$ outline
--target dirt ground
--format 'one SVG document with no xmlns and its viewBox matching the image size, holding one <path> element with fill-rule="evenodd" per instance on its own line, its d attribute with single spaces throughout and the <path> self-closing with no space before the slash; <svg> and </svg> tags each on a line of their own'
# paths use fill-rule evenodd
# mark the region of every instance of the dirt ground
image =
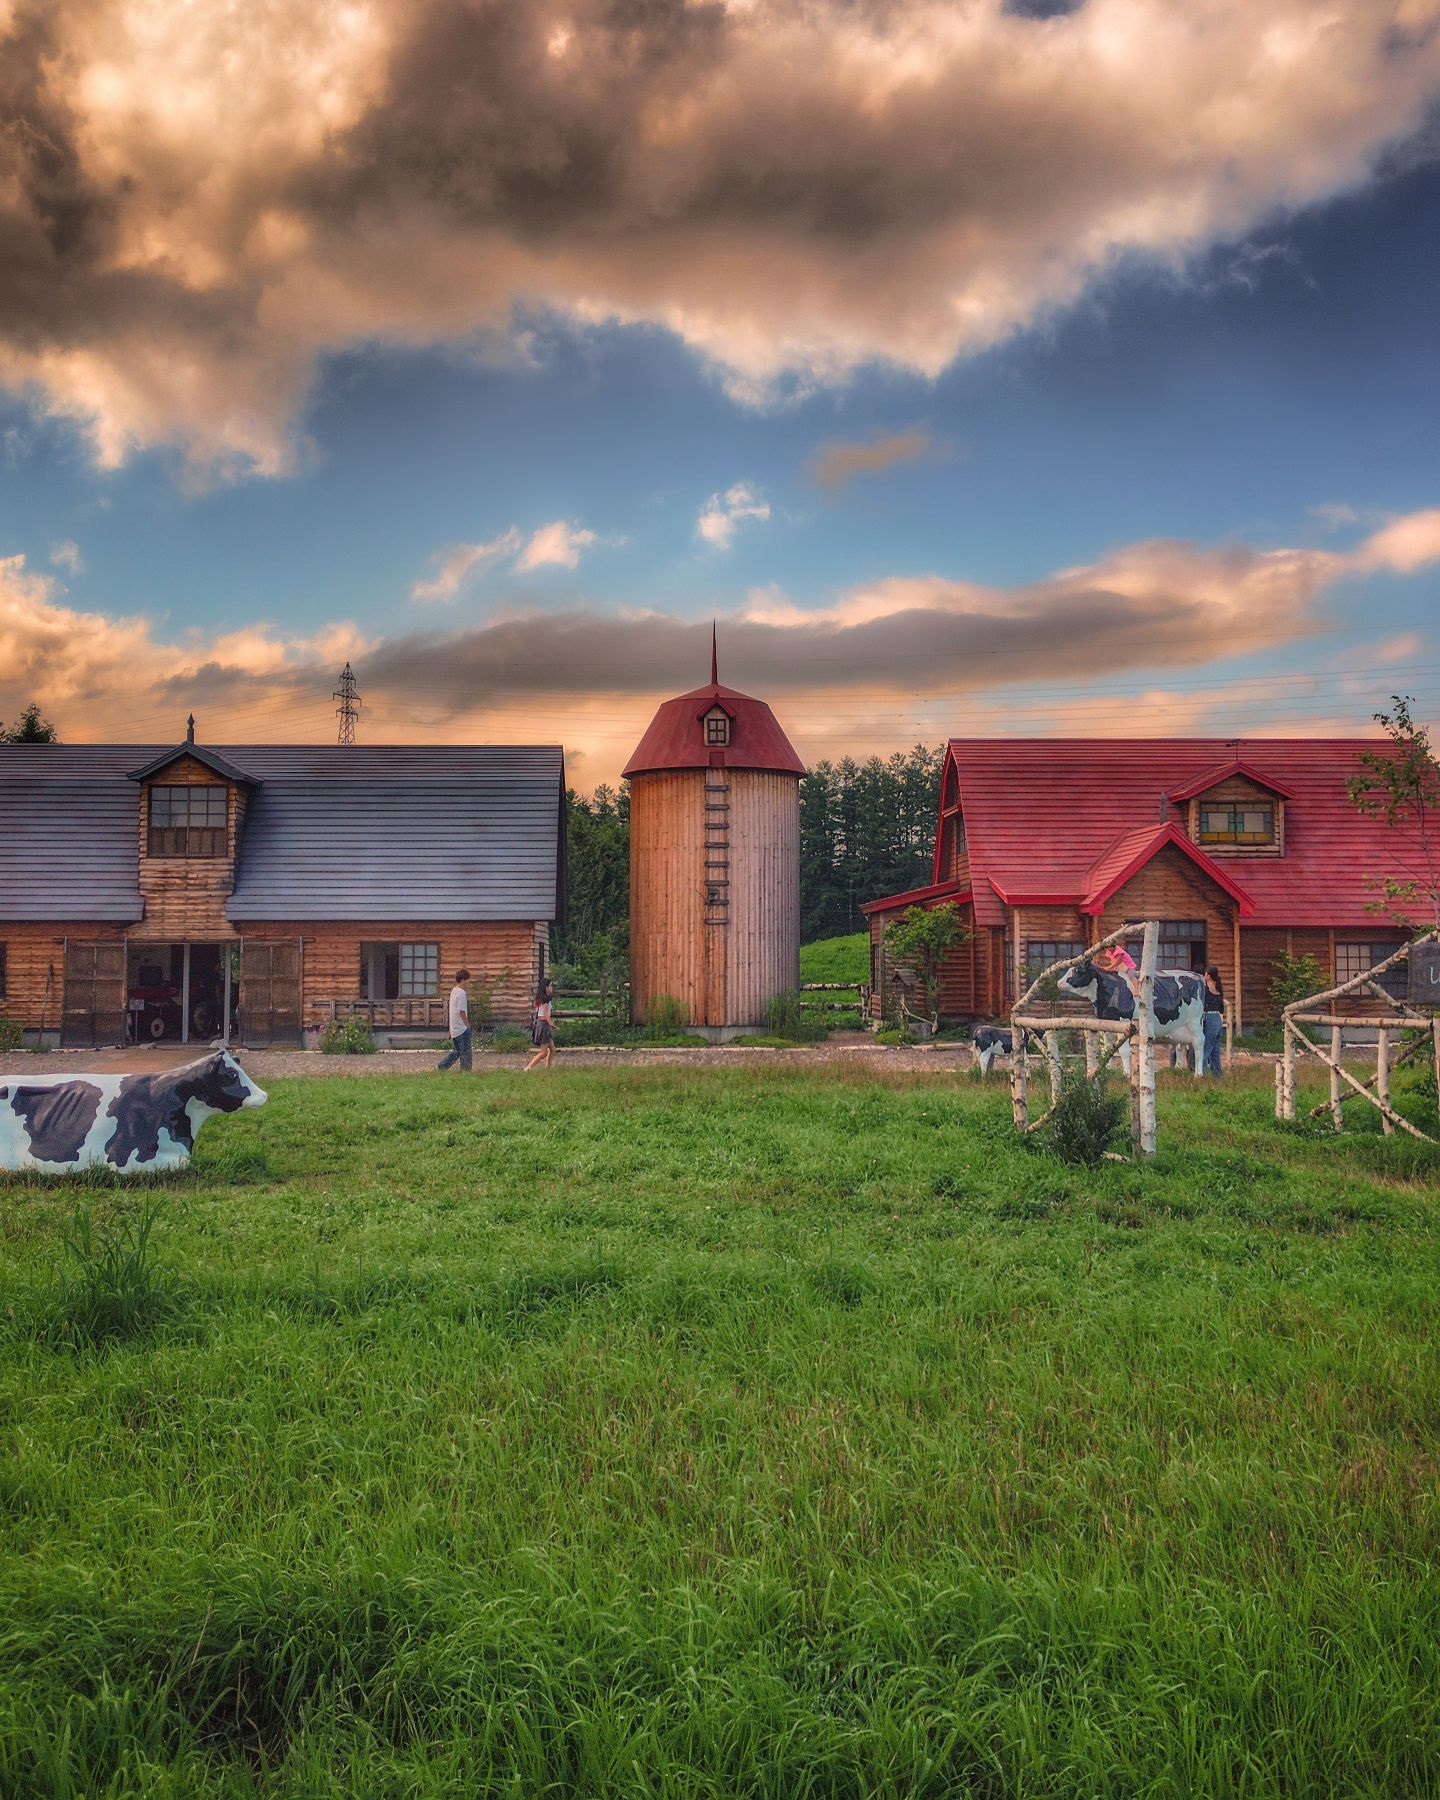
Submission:
<svg viewBox="0 0 1440 1800">
<path fill-rule="evenodd" d="M 935 1072 L 942 1069 L 965 1071 L 972 1065 L 969 1044 L 883 1046 L 863 1032 L 838 1033 L 825 1043 L 784 1049 L 698 1045 L 692 1048 L 614 1049 L 579 1047 L 559 1050 L 554 1068 L 684 1064 L 705 1067 L 772 1064 L 822 1066 L 843 1062 L 869 1064 L 891 1071 Z M 326 1055 L 316 1051 L 251 1050 L 240 1047 L 235 1054 L 257 1080 L 330 1076 L 375 1076 L 435 1072 L 435 1050 L 387 1050 L 360 1056 Z M 178 1067 L 207 1053 L 203 1048 L 142 1046 L 120 1050 L 56 1050 L 40 1057 L 27 1052 L 0 1055 L 0 1076 L 31 1075 L 154 1073 Z M 473 1061 L 476 1075 L 522 1069 L 529 1056 L 528 1048 L 513 1054 L 478 1053 Z M 1275 1061 L 1274 1055 L 1239 1051 L 1233 1060 L 1237 1067 Z M 999 1064 L 990 1079 L 1008 1082 L 1008 1064 Z"/>
</svg>

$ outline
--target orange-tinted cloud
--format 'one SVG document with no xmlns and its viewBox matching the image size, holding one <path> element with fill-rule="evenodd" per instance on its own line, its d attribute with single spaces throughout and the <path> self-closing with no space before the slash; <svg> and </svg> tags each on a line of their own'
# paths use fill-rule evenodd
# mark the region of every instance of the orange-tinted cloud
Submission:
<svg viewBox="0 0 1440 1800">
<path fill-rule="evenodd" d="M 1193 671 L 1306 639 L 1322 627 L 1323 600 L 1341 581 L 1376 570 L 1440 563 L 1440 542 L 1419 513 L 1394 520 L 1351 553 L 1153 541 L 1121 547 L 1098 561 L 1005 589 L 934 576 L 893 578 L 854 589 L 823 609 L 801 609 L 775 590 L 756 591 L 720 628 L 722 675 L 776 702 L 806 757 L 944 735 L 988 718 L 1033 730 L 1137 730 L 1156 707 L 1170 729 L 1223 719 L 1254 735 L 1257 712 L 1325 712 L 1340 672 L 1279 706 L 1262 683 L 1212 698 L 1155 686 L 1154 670 Z M 166 643 L 152 619 L 74 610 L 54 577 L 31 572 L 19 557 L 0 561 L 0 718 L 37 698 L 70 738 L 166 739 L 194 708 L 211 738 L 323 740 L 332 731 L 330 693 L 340 662 L 349 657 L 359 679 L 370 741 L 563 740 L 592 779 L 613 778 L 659 699 L 701 680 L 709 662 L 709 623 L 661 613 L 509 611 L 470 628 L 409 633 L 367 642 L 345 622 L 300 637 L 260 620 L 238 631 Z M 1338 697 L 1364 698 L 1364 682 Z"/>
<path fill-rule="evenodd" d="M 931 453 L 932 441 L 928 432 L 919 429 L 866 441 L 832 441 L 821 446 L 810 460 L 808 467 L 809 477 L 815 485 L 833 491 L 839 491 L 858 475 L 882 473 L 900 464 L 920 460 Z"/>
<path fill-rule="evenodd" d="M 670 0 L 524 0 L 277 0 L 250 6 L 173 6 L 146 0 L 10 0 L 0 8 L 0 381 L 84 426 L 103 465 L 171 440 L 206 472 L 281 474 L 305 454 L 295 426 L 319 357 L 368 340 L 417 345 L 455 341 L 505 354 L 518 308 L 549 309 L 570 320 L 655 323 L 681 336 L 744 399 L 837 380 L 872 358 L 931 374 L 1070 303 L 1124 255 L 1180 266 L 1194 251 L 1242 233 L 1279 207 L 1304 206 L 1366 181 L 1387 149 L 1418 130 L 1440 94 L 1440 4 L 1435 0 L 1091 0 L 1064 15 L 1037 19 L 999 0 Z"/>
</svg>

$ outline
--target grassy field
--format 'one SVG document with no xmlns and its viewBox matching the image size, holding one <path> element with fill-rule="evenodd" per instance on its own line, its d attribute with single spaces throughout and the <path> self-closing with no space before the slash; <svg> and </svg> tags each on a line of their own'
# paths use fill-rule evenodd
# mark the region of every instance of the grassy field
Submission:
<svg viewBox="0 0 1440 1800">
<path fill-rule="evenodd" d="M 868 934 L 862 933 L 820 940 L 800 947 L 801 982 L 866 983 L 870 978 L 870 951 Z"/>
<path fill-rule="evenodd" d="M 1434 1794 L 1440 1769 L 1440 1161 L 1414 1142 L 1275 1129 L 1267 1086 L 1164 1080 L 1158 1164 L 1083 1175 L 1014 1140 L 1001 1084 L 791 1066 L 277 1082 L 268 1109 L 211 1126 L 190 1172 L 159 1187 L 153 1250 L 172 1287 L 107 1335 L 62 1238 L 80 1204 L 101 1235 L 135 1216 L 145 1197 L 99 1182 L 0 1188 L 0 1792 L 7 1796 L 716 1796 L 1386 1796 Z"/>
</svg>

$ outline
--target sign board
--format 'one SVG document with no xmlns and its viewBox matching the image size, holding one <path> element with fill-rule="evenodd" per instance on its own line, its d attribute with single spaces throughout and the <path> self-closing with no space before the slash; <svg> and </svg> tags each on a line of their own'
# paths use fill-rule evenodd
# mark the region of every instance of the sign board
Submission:
<svg viewBox="0 0 1440 1800">
<path fill-rule="evenodd" d="M 1411 947 L 1408 959 L 1409 980 L 1408 997 L 1410 1004 L 1422 1009 L 1440 1010 L 1440 942 L 1432 941 Z"/>
</svg>

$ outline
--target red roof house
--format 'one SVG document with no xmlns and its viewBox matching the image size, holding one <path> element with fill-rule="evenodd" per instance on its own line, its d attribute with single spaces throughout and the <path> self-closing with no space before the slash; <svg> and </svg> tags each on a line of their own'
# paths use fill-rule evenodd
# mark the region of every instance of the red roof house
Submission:
<svg viewBox="0 0 1440 1800">
<path fill-rule="evenodd" d="M 887 973 L 880 950 L 885 922 L 909 904 L 957 903 L 973 935 L 952 957 L 944 989 L 944 1010 L 956 1016 L 995 1016 L 1007 1010 L 1022 971 L 1073 954 L 1130 920 L 1156 916 L 1162 923 L 1161 960 L 1166 967 L 1218 967 L 1236 1015 L 1252 1022 L 1271 1013 L 1268 990 L 1279 954 L 1310 955 L 1337 980 L 1362 971 L 1408 935 L 1396 921 L 1374 913 L 1378 877 L 1404 875 L 1404 846 L 1383 822 L 1357 812 L 1347 791 L 1374 739 L 1282 739 L 956 740 L 950 742 L 943 767 L 933 883 L 928 888 L 869 902 L 876 993 L 882 996 Z"/>
</svg>

